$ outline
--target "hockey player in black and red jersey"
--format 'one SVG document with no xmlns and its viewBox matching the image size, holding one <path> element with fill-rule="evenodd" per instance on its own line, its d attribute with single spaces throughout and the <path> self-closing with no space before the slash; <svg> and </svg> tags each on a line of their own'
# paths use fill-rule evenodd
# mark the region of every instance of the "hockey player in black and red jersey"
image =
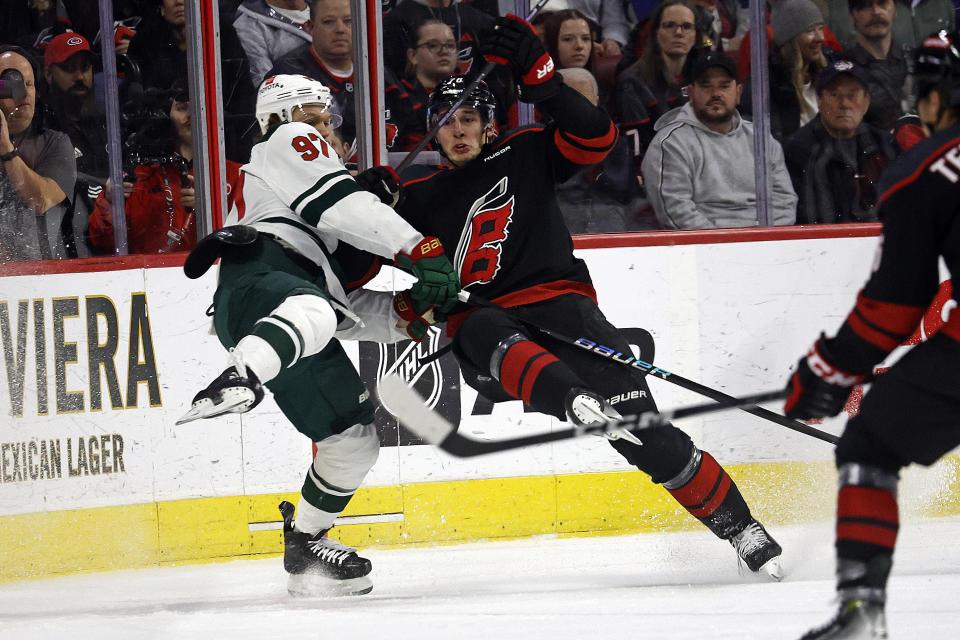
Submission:
<svg viewBox="0 0 960 640">
<path fill-rule="evenodd" d="M 960 125 L 960 37 L 942 32 L 926 39 L 915 52 L 919 116 L 934 134 L 889 166 L 881 180 L 879 216 L 883 226 L 879 255 L 872 274 L 835 338 L 820 337 L 799 364 L 789 383 L 786 416 L 804 420 L 838 415 L 855 385 L 865 381 L 878 363 L 914 332 L 939 288 L 938 262 L 942 258 L 952 276 L 960 273 Z M 899 470 L 914 462 L 928 466 L 960 443 L 960 314 L 954 311 L 939 332 L 911 349 L 888 370 L 878 376 L 840 438 L 835 455 L 839 478 L 836 534 L 838 614 L 824 626 L 810 631 L 803 639 L 887 638 L 884 610 L 887 584 L 899 526 L 897 492 Z M 960 298 L 960 291 L 953 287 L 953 300 Z"/>
<path fill-rule="evenodd" d="M 624 353 L 631 353 L 628 343 L 599 310 L 587 265 L 573 255 L 573 245 L 558 205 L 554 186 L 585 166 L 600 162 L 616 142 L 617 132 L 608 115 L 562 81 L 531 26 L 516 15 L 498 19 L 495 28 L 481 39 L 486 58 L 510 68 L 523 98 L 552 120 L 550 125 L 529 125 L 495 139 L 494 98 L 482 83 L 441 127 L 435 140 L 452 166 L 404 184 L 405 201 L 397 211 L 422 232 L 434 235 L 456 251 L 453 261 L 463 288 L 507 309 L 458 306 L 449 317 L 446 328 L 453 337 L 453 349 L 468 382 L 493 402 L 520 399 L 542 413 L 584 424 L 656 408 L 643 376 L 549 338 L 525 324 L 524 320 L 565 334 L 582 335 Z M 750 569 L 780 578 L 780 547 L 754 518 L 732 479 L 710 454 L 697 448 L 686 434 L 672 426 L 644 432 L 639 441 L 628 433 L 609 442 L 623 457 L 665 487 L 687 510 L 721 538 L 731 542 Z M 437 85 L 428 102 L 428 127 L 434 127 L 468 85 L 464 77 L 452 77 Z"/>
</svg>

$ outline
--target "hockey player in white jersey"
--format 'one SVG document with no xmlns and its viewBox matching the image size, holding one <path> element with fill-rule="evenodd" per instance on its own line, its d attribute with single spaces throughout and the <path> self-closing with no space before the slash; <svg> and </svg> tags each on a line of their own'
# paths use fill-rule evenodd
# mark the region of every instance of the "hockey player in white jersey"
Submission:
<svg viewBox="0 0 960 640">
<path fill-rule="evenodd" d="M 177 423 L 252 410 L 263 398 L 267 385 L 287 419 L 317 445 L 317 453 L 305 477 L 295 521 L 293 504 L 282 502 L 288 591 L 296 595 L 368 593 L 371 589 L 371 562 L 326 535 L 377 459 L 379 445 L 370 395 L 336 338 L 364 339 L 385 342 L 424 337 L 435 309 L 446 313 L 455 303 L 459 285 L 455 271 L 436 238 L 425 238 L 380 200 L 390 201 L 399 191 L 399 183 L 381 184 L 380 175 L 390 181 L 385 169 L 370 170 L 365 183 L 378 185 L 380 198 L 359 186 L 325 138 L 339 123 L 326 86 L 305 76 L 280 75 L 266 79 L 259 89 L 256 110 L 263 136 L 252 150 L 250 162 L 241 168 L 240 187 L 225 227 L 202 239 L 183 265 L 188 277 L 199 277 L 219 257 L 220 263 L 213 318 L 217 336 L 230 353 L 226 370 L 193 399 L 191 410 Z M 419 279 L 411 289 L 397 294 L 345 289 L 342 270 L 332 255 L 341 242 L 394 261 Z"/>
</svg>

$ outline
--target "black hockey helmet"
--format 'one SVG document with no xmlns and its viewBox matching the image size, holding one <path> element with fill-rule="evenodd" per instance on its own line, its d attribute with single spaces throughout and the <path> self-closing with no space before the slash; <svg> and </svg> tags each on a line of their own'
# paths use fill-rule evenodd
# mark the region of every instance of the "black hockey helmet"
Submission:
<svg viewBox="0 0 960 640">
<path fill-rule="evenodd" d="M 429 97 L 427 103 L 427 129 L 432 129 L 448 108 L 455 103 L 471 81 L 463 76 L 451 76 L 439 83 Z M 485 82 L 481 81 L 466 98 L 461 105 L 475 108 L 480 114 L 484 124 L 489 125 L 493 124 L 495 119 L 496 101 L 494 96 Z"/>
<path fill-rule="evenodd" d="M 913 53 L 913 72 L 916 83 L 916 96 L 923 97 L 933 89 L 937 89 L 941 96 L 944 107 L 960 106 L 960 44 L 960 33 L 941 31 L 926 37 Z"/>
</svg>

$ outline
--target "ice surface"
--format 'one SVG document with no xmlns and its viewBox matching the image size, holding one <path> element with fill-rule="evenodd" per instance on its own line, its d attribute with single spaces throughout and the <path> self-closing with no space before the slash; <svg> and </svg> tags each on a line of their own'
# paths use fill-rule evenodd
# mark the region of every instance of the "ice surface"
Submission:
<svg viewBox="0 0 960 640">
<path fill-rule="evenodd" d="M 287 638 L 416 640 L 587 639 L 624 638 L 647 640 L 796 638 L 832 614 L 833 580 L 832 524 L 769 528 L 784 548 L 785 581 L 775 584 L 739 568 L 732 548 L 705 532 L 566 538 L 549 537 L 448 546 L 365 551 L 374 563 L 374 592 L 366 596 L 331 599 L 297 599 L 287 596 L 281 558 L 125 571 L 0 584 L 0 638 L 193 639 Z M 954 639 L 960 636 L 960 518 L 908 521 L 902 529 L 889 591 L 888 620 L 892 638 Z"/>
</svg>

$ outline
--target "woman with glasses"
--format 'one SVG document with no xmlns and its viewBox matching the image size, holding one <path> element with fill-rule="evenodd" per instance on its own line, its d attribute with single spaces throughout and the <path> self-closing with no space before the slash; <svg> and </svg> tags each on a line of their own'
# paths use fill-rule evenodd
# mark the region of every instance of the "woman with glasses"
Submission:
<svg viewBox="0 0 960 640">
<path fill-rule="evenodd" d="M 426 133 L 425 105 L 430 94 L 441 81 L 453 74 L 456 68 L 458 44 L 451 28 L 440 19 L 429 18 L 410 31 L 409 45 L 406 52 L 407 60 L 405 77 L 401 81 L 409 97 L 417 126 L 411 130 L 409 137 L 415 146 Z"/>
<path fill-rule="evenodd" d="M 688 0 L 666 0 L 657 7 L 651 18 L 651 37 L 640 58 L 621 73 L 616 85 L 611 106 L 623 135 L 633 137 L 634 157 L 638 175 L 643 153 L 653 136 L 653 125 L 658 118 L 669 110 L 683 105 L 687 100 L 682 93 L 684 67 L 693 48 L 702 44 L 702 31 L 697 28 L 694 7 Z"/>
</svg>

